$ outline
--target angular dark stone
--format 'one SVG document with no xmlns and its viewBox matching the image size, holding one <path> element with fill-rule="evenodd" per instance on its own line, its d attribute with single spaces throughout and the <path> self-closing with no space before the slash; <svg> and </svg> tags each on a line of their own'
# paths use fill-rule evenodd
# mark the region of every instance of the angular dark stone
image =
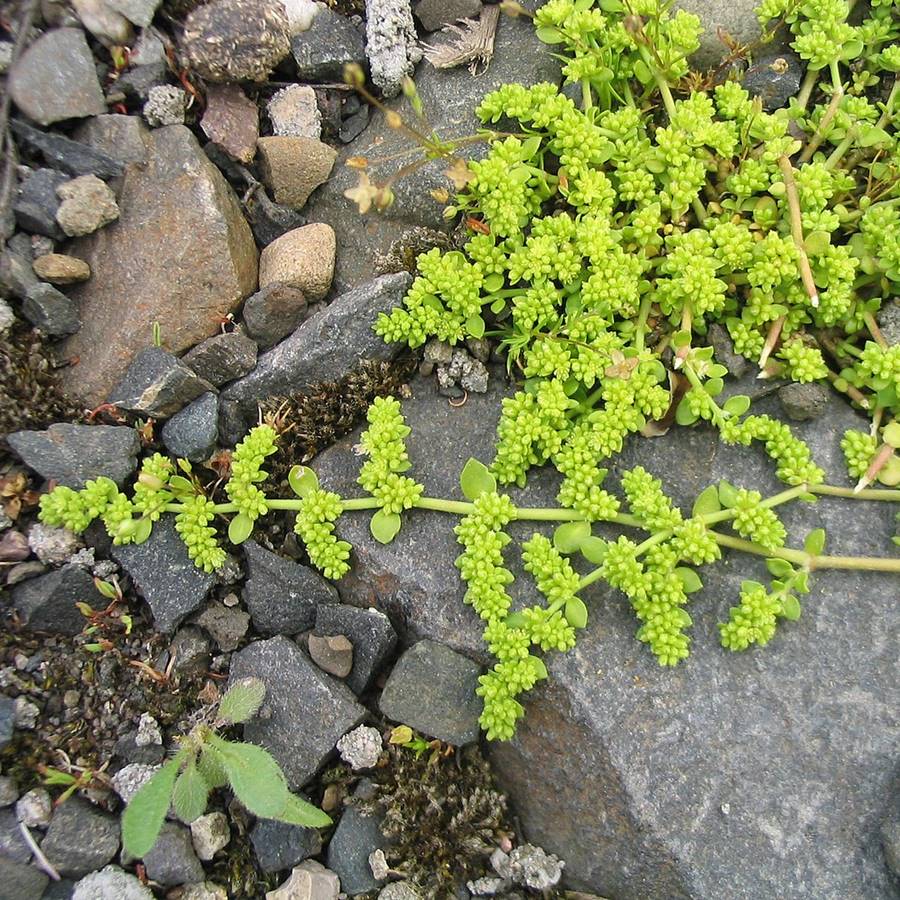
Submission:
<svg viewBox="0 0 900 900">
<path fill-rule="evenodd" d="M 174 671 L 184 674 L 198 674 L 208 669 L 210 661 L 210 642 L 207 636 L 199 627 L 188 625 L 180 628 L 175 635 L 169 646 L 169 657 L 174 660 Z"/>
<path fill-rule="evenodd" d="M 271 873 L 290 868 L 310 857 L 317 855 L 321 851 L 322 840 L 318 830 L 267 819 L 259 819 L 250 834 L 257 861 L 263 872 Z"/>
<path fill-rule="evenodd" d="M 161 437 L 168 451 L 174 456 L 187 459 L 193 462 L 200 462 L 209 458 L 215 448 L 218 436 L 218 399 L 216 394 L 207 392 L 189 404 L 173 416 L 162 426 Z"/>
<path fill-rule="evenodd" d="M 324 636 L 344 634 L 353 644 L 353 667 L 344 681 L 358 696 L 369 687 L 375 676 L 391 655 L 397 643 L 397 635 L 387 616 L 373 608 L 362 608 L 340 604 L 322 603 L 316 609 L 315 634 Z"/>
<path fill-rule="evenodd" d="M 120 846 L 120 826 L 117 818 L 101 811 L 96 806 L 76 796 L 56 808 L 44 839 L 41 843 L 41 850 L 60 874 L 75 878 L 81 877 L 94 870 L 102 868 L 113 859 Z"/>
<path fill-rule="evenodd" d="M 159 836 L 152 849 L 144 856 L 143 861 L 149 878 L 167 887 L 201 882 L 205 879 L 203 867 L 195 852 L 192 844 L 190 830 L 184 826 L 173 822 L 165 822 Z"/>
<path fill-rule="evenodd" d="M 418 0 L 412 9 L 424 29 L 429 32 L 438 30 L 463 18 L 477 18 L 482 8 L 481 0 Z"/>
<path fill-rule="evenodd" d="M 41 900 L 49 880 L 48 876 L 33 866 L 17 862 L 0 853 L 0 900 Z"/>
<path fill-rule="evenodd" d="M 54 336 L 74 334 L 80 327 L 79 311 L 76 302 L 50 284 L 39 283 L 29 289 L 22 305 L 22 313 L 34 325 L 49 335 Z"/>
<path fill-rule="evenodd" d="M 168 66 L 163 62 L 153 62 L 134 67 L 121 74 L 115 82 L 115 88 L 123 93 L 127 99 L 135 101 L 146 102 L 153 87 L 161 86 L 167 84 Z"/>
<path fill-rule="evenodd" d="M 109 477 L 120 487 L 136 467 L 136 457 L 140 447 L 139 439 L 134 429 L 122 426 L 93 426 L 59 423 L 51 425 L 46 431 L 20 431 L 7 436 L 7 442 L 26 464 L 45 478 L 75 489 L 82 489 L 87 481 L 102 476 Z"/>
<path fill-rule="evenodd" d="M 13 246 L 11 241 L 0 255 L 0 296 L 21 299 L 26 298 L 29 290 L 40 284 L 39 280 L 34 272 L 30 253 L 26 255 Z"/>
<path fill-rule="evenodd" d="M 253 370 L 257 360 L 257 346 L 253 339 L 238 331 L 215 335 L 205 340 L 187 352 L 182 358 L 182 362 L 190 368 L 201 378 L 217 387 L 224 383 L 238 379 Z"/>
<path fill-rule="evenodd" d="M 213 390 L 213 386 L 200 377 L 172 354 L 158 347 L 148 347 L 135 358 L 119 382 L 109 395 L 108 402 L 125 411 L 157 418 L 165 418 L 173 414 L 205 392 Z"/>
<path fill-rule="evenodd" d="M 243 207 L 257 243 L 263 248 L 285 233 L 307 224 L 307 218 L 296 210 L 276 203 L 269 197 L 264 188 L 260 185 L 250 198 L 244 202 Z"/>
<path fill-rule="evenodd" d="M 7 87 L 14 102 L 30 118 L 45 126 L 66 119 L 102 114 L 106 109 L 92 54 L 81 28 L 61 28 L 48 31 L 33 42 L 15 63 L 9 74 Z"/>
<path fill-rule="evenodd" d="M 768 647 L 734 654 L 721 649 L 716 622 L 726 620 L 744 579 L 768 580 L 763 561 L 728 551 L 722 562 L 702 568 L 703 589 L 691 598 L 692 657 L 676 669 L 661 669 L 644 645 L 634 640 L 635 618 L 623 596 L 597 582 L 583 593 L 591 616 L 574 652 L 546 656 L 551 676 L 523 699 L 527 711 L 514 740 L 489 746 L 496 771 L 529 840 L 565 858 L 568 887 L 625 900 L 751 896 L 863 896 L 885 900 L 893 895 L 876 836 L 887 798 L 894 788 L 900 701 L 895 648 L 885 637 L 897 594 L 896 575 L 835 570 L 816 572 L 799 622 L 782 624 Z M 388 546 L 375 545 L 364 516 L 343 515 L 337 533 L 354 544 L 354 571 L 341 582 L 342 598 L 357 605 L 375 604 L 387 611 L 407 641 L 426 636 L 484 660 L 480 621 L 462 601 L 464 590 L 452 561 L 458 554 L 450 517 L 422 512 Z M 618 493 L 618 472 L 640 464 L 660 478 L 676 503 L 688 511 L 699 491 L 723 478 L 769 495 L 783 489 L 763 448 L 726 447 L 712 428 L 676 428 L 658 440 L 633 437 L 612 463 L 606 486 Z M 458 499 L 458 474 L 469 456 L 491 462 L 503 375 L 496 376 L 487 393 L 454 410 L 424 380 L 412 383 L 413 399 L 404 402 L 412 475 L 426 484 L 429 495 Z M 827 529 L 829 554 L 890 555 L 896 523 L 890 506 L 824 498 L 814 505 L 792 504 L 782 514 L 794 547 L 815 527 Z M 844 430 L 866 424 L 834 393 L 817 421 L 793 425 L 833 484 L 848 484 L 839 443 Z M 353 497 L 358 431 L 318 457 L 315 467 L 324 486 Z M 515 549 L 542 525 L 511 523 L 507 563 L 518 576 L 512 592 L 519 602 L 534 602 L 533 581 L 522 573 Z M 516 503 L 555 507 L 559 478 L 546 470 L 531 473 L 527 489 L 509 491 Z M 764 395 L 754 402 L 753 412 L 778 415 L 778 398 Z M 752 373 L 734 389 L 748 395 L 757 381 Z M 597 526 L 596 533 L 607 538 L 619 532 Z M 814 828 L 815 840 L 805 840 L 806 828 Z"/>
<path fill-rule="evenodd" d="M 113 547 L 112 557 L 127 570 L 152 611 L 156 629 L 164 633 L 172 633 L 182 619 L 201 607 L 213 583 L 213 576 L 196 567 L 189 557 L 185 546 L 176 531 L 171 516 L 163 516 L 154 526 L 150 538 L 142 544 Z"/>
<path fill-rule="evenodd" d="M 104 179 L 117 177 L 123 175 L 124 167 L 122 163 L 108 155 L 54 132 L 44 132 L 31 126 L 20 120 L 14 120 L 9 124 L 17 138 L 30 150 L 40 153 L 48 164 L 76 176 L 92 174 Z"/>
<path fill-rule="evenodd" d="M 308 304 L 302 292 L 288 284 L 274 283 L 267 286 L 246 300 L 243 309 L 243 322 L 249 333 L 257 342 L 262 350 L 267 350 L 296 329 L 306 317 Z"/>
<path fill-rule="evenodd" d="M 794 421 L 806 421 L 820 417 L 826 410 L 831 393 L 828 387 L 814 382 L 805 384 L 793 383 L 781 387 L 778 392 L 778 397 L 785 414 L 790 419 Z"/>
<path fill-rule="evenodd" d="M 225 389 L 222 396 L 224 405 L 236 406 L 247 416 L 255 416 L 257 401 L 272 396 L 287 395 L 305 390 L 316 382 L 337 380 L 354 369 L 363 359 L 391 359 L 395 354 L 398 346 L 387 344 L 372 331 L 372 324 L 379 312 L 388 312 L 400 304 L 412 280 L 408 272 L 379 277 L 341 296 L 307 320 L 289 337 L 261 356 L 254 371 Z"/>
<path fill-rule="evenodd" d="M 297 79 L 302 82 L 343 81 L 344 66 L 351 63 L 366 67 L 365 41 L 361 32 L 345 17 L 327 8 L 322 8 L 315 16 L 309 29 L 294 36 L 291 42 L 291 50 L 297 66 Z"/>
<path fill-rule="evenodd" d="M 376 850 L 386 848 L 389 842 L 382 833 L 380 826 L 382 817 L 377 814 L 365 815 L 352 803 L 345 807 L 337 827 L 329 842 L 327 853 L 327 867 L 340 876 L 341 890 L 351 896 L 376 890 L 384 883 L 374 878 L 368 857 Z M 363 778 L 353 797 L 367 796 L 371 789 L 371 782 Z"/>
<path fill-rule="evenodd" d="M 56 192 L 57 187 L 69 180 L 67 176 L 52 169 L 43 168 L 35 170 L 20 183 L 13 208 L 18 226 L 26 231 L 47 236 L 57 240 L 62 240 L 64 235 L 56 220 L 56 212 L 61 204 Z"/>
<path fill-rule="evenodd" d="M 455 652 L 445 645 L 428 640 L 423 640 L 415 644 L 402 655 L 393 668 L 379 700 L 379 708 L 384 715 L 397 722 L 405 724 L 427 735 L 460 747 L 479 738 L 479 718 L 484 704 L 475 692 L 482 669 L 477 664 Z"/>
<path fill-rule="evenodd" d="M 266 698 L 261 713 L 244 725 L 244 739 L 264 746 L 278 761 L 286 775 L 292 790 L 300 789 L 317 772 L 331 754 L 339 738 L 362 721 L 366 713 L 346 686 L 319 670 L 296 644 L 284 637 L 276 637 L 253 643 L 233 656 L 230 671 L 230 682 L 249 676 L 260 677 L 266 683 Z"/>
<path fill-rule="evenodd" d="M 211 636 L 222 652 L 229 652 L 235 650 L 247 631 L 250 623 L 250 616 L 244 611 L 218 603 L 215 603 L 208 607 L 195 619 L 196 623 L 206 630 Z"/>
<path fill-rule="evenodd" d="M 264 635 L 295 634 L 313 626 L 318 605 L 337 602 L 338 597 L 335 588 L 321 576 L 311 569 L 270 552 L 251 540 L 243 545 L 247 563 L 247 579 L 243 591 L 243 599 L 257 631 Z"/>
<path fill-rule="evenodd" d="M 102 152 L 124 164 L 132 163 L 145 164 L 149 155 L 144 138 L 146 132 L 139 117 L 119 114 L 108 114 L 91 118 L 79 126 L 75 133 L 75 138 L 95 150 Z"/>
<path fill-rule="evenodd" d="M 18 827 L 17 818 L 12 808 L 0 809 L 0 858 L 7 858 L 17 863 L 24 864 L 28 863 L 32 857 L 31 850 L 25 842 Z"/>
<path fill-rule="evenodd" d="M 747 359 L 735 351 L 730 335 L 725 327 L 717 323 L 713 323 L 709 328 L 709 338 L 714 350 L 715 360 L 728 369 L 730 375 L 735 378 L 741 378 L 747 370 L 749 363 Z"/>
<path fill-rule="evenodd" d="M 771 112 L 787 105 L 789 100 L 798 93 L 804 71 L 804 65 L 798 55 L 789 49 L 784 48 L 779 50 L 770 50 L 756 56 L 751 67 L 746 70 L 742 80 L 742 85 L 753 97 L 761 97 L 764 111 Z"/>
<path fill-rule="evenodd" d="M 88 572 L 76 565 L 71 564 L 19 584 L 12 590 L 12 603 L 23 623 L 33 630 L 73 636 L 79 634 L 87 624 L 84 617 L 75 604 L 83 601 L 94 607 L 103 606 L 102 598 L 98 593 Z"/>
<path fill-rule="evenodd" d="M 12 740 L 14 726 L 14 701 L 6 696 L 0 695 L 0 751 Z"/>
</svg>

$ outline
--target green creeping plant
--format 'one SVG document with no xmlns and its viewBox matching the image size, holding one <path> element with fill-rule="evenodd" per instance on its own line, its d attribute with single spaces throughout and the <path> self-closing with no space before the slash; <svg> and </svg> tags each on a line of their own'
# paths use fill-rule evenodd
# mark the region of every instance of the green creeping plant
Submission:
<svg viewBox="0 0 900 900">
<path fill-rule="evenodd" d="M 488 148 L 485 158 L 467 163 L 453 153 L 471 138 L 422 145 L 427 159 L 447 158 L 458 193 L 445 213 L 473 226 L 461 250 L 425 252 L 403 306 L 379 317 L 374 329 L 387 341 L 417 347 L 434 338 L 453 344 L 490 334 L 525 380 L 519 392 L 503 401 L 493 461 L 469 460 L 460 477 L 464 501 L 430 498 L 412 476 L 399 401 L 376 399 L 369 411 L 359 483 L 366 496 L 346 499 L 320 485 L 313 470 L 296 466 L 290 474 L 291 499 L 268 498 L 260 486 L 278 435 L 268 424 L 255 428 L 236 446 L 224 503 L 209 497 L 188 463 L 155 455 L 145 460 L 131 498 L 101 477 L 78 492 L 59 487 L 41 499 L 42 521 L 80 531 L 99 517 L 117 544 L 145 541 L 159 515 L 170 513 L 194 563 L 211 572 L 225 560 L 215 521 L 228 515 L 228 540 L 239 545 L 270 510 L 289 510 L 312 563 L 331 579 L 348 572 L 352 548 L 335 533 L 339 516 L 369 510 L 373 538 L 391 542 L 413 509 L 457 515 L 458 568 L 496 664 L 479 681 L 488 738 L 509 739 L 523 713 L 520 696 L 548 674 L 541 653 L 570 650 L 589 614 L 580 592 L 601 579 L 627 596 L 638 622 L 637 636 L 664 666 L 676 665 L 690 654 L 689 596 L 703 586 L 697 570 L 732 548 L 766 558 L 771 583 L 747 581 L 720 632 L 723 647 L 736 651 L 770 642 L 780 621 L 798 619 L 813 570 L 841 567 L 900 572 L 900 559 L 825 556 L 823 531 L 812 531 L 802 548 L 788 548 L 778 506 L 825 497 L 900 502 L 900 345 L 889 346 L 874 316 L 900 282 L 900 154 L 895 125 L 900 66 L 900 4 L 878 0 L 851 26 L 847 0 L 765 0 L 758 13 L 762 25 L 786 23 L 808 72 L 790 107 L 770 114 L 733 80 L 708 88 L 686 61 L 698 45 L 699 19 L 658 0 L 551 0 L 533 15 L 538 36 L 562 57 L 564 80 L 581 94 L 578 104 L 552 84 L 507 84 L 488 94 L 476 110 Z M 653 473 L 638 467 L 623 474 L 620 495 L 604 489 L 605 465 L 631 436 L 701 423 L 714 427 L 727 445 L 762 446 L 787 488 L 769 497 L 724 481 L 705 488 L 689 511 L 676 508 Z M 713 328 L 759 367 L 759 377 L 828 384 L 872 419 L 869 431 L 848 430 L 841 443 L 855 487 L 827 485 L 807 446 L 780 420 L 752 412 L 749 396 L 722 397 L 728 368 L 714 356 Z M 552 539 L 537 533 L 521 545 L 522 561 L 544 602 L 518 610 L 511 595 L 508 524 L 516 520 L 555 523 Z M 531 468 L 552 464 L 563 476 L 555 509 L 517 507 L 503 491 L 507 484 L 526 485 Z M 385 186 L 365 181 L 354 199 L 376 192 L 386 206 L 403 167 Z M 591 533 L 595 522 L 614 523 L 624 531 L 615 541 Z M 413 85 L 404 90 L 421 118 Z"/>
<path fill-rule="evenodd" d="M 236 683 L 223 695 L 214 722 L 197 724 L 181 741 L 179 751 L 138 790 L 126 808 L 122 820 L 123 847 L 132 855 L 139 858 L 147 854 L 155 844 L 170 806 L 181 821 L 190 823 L 206 811 L 210 791 L 229 785 L 238 799 L 253 815 L 308 827 L 325 827 L 332 823 L 330 817 L 298 796 L 291 794 L 284 775 L 277 763 L 267 751 L 253 744 L 229 741 L 216 734 L 216 728 L 245 722 L 257 712 L 265 696 L 265 686 L 259 678 L 247 678 Z"/>
</svg>

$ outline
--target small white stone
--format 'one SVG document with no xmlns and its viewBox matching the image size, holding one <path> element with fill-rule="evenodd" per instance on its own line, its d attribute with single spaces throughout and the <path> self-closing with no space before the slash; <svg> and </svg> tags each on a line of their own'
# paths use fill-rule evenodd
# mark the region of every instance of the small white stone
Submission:
<svg viewBox="0 0 900 900">
<path fill-rule="evenodd" d="M 135 737 L 135 744 L 139 747 L 162 744 L 162 736 L 158 722 L 151 714 L 145 712 L 141 715 Z"/>
<path fill-rule="evenodd" d="M 337 900 L 340 892 L 340 880 L 337 874 L 313 860 L 308 860 L 293 869 L 288 880 L 276 889 L 266 893 L 266 900 Z"/>
<path fill-rule="evenodd" d="M 355 771 L 374 768 L 377 764 L 382 750 L 382 740 L 380 732 L 374 728 L 360 725 L 345 735 L 337 743 L 337 748 L 343 760 Z"/>
<path fill-rule="evenodd" d="M 129 803 L 138 790 L 159 770 L 160 766 L 153 766 L 137 763 L 133 763 L 121 768 L 111 779 L 111 784 L 114 790 L 125 804 Z"/>
<path fill-rule="evenodd" d="M 123 871 L 118 866 L 110 865 L 99 871 L 90 873 L 78 882 L 72 894 L 72 900 L 109 900 L 113 898 L 117 900 L 153 900 L 153 895 L 149 888 L 145 887 L 136 877 Z"/>
<path fill-rule="evenodd" d="M 382 888 L 378 895 L 378 900 L 422 900 L 422 894 L 412 885 L 406 881 L 398 881 L 389 884 Z"/>
<path fill-rule="evenodd" d="M 314 89 L 307 85 L 294 84 L 282 89 L 272 96 L 267 105 L 267 109 L 275 135 L 308 137 L 318 140 L 321 136 L 321 116 L 318 106 Z"/>
<path fill-rule="evenodd" d="M 0 334 L 1 334 L 8 330 L 13 324 L 15 320 L 15 316 L 9 304 L 4 300 L 0 299 Z"/>
<path fill-rule="evenodd" d="M 45 789 L 37 788 L 26 793 L 16 802 L 15 809 L 17 819 L 29 828 L 46 827 L 49 823 L 52 815 L 53 805 L 49 794 Z"/>
<path fill-rule="evenodd" d="M 28 542 L 31 549 L 41 562 L 52 564 L 65 564 L 83 545 L 81 539 L 73 532 L 63 527 L 48 526 L 39 522 L 32 525 L 28 533 Z"/>
<path fill-rule="evenodd" d="M 390 873 L 390 868 L 388 864 L 383 850 L 379 848 L 372 852 L 368 857 L 369 865 L 374 879 L 380 881 L 386 879 Z"/>
<path fill-rule="evenodd" d="M 16 727 L 25 730 L 33 730 L 36 726 L 37 717 L 40 713 L 39 707 L 24 697 L 21 696 L 15 699 L 14 708 L 14 722 Z"/>
<path fill-rule="evenodd" d="M 0 74 L 6 73 L 12 61 L 13 42 L 4 41 L 0 43 Z"/>
<path fill-rule="evenodd" d="M 203 861 L 210 861 L 218 851 L 224 848 L 230 841 L 230 830 L 227 818 L 222 812 L 217 811 L 200 816 L 190 824 L 193 846 L 199 858 Z"/>
<path fill-rule="evenodd" d="M 285 9 L 289 25 L 289 30 L 292 36 L 308 30 L 311 26 L 314 18 L 326 5 L 309 0 L 282 0 Z"/>
<path fill-rule="evenodd" d="M 186 95 L 183 90 L 172 85 L 158 85 L 149 89 L 147 101 L 143 108 L 143 116 L 151 127 L 164 126 L 184 123 L 186 100 Z"/>
<path fill-rule="evenodd" d="M 180 900 L 228 900 L 228 896 L 226 890 L 222 887 L 210 881 L 206 881 L 199 884 L 190 885 L 186 887 L 181 895 Z"/>
<path fill-rule="evenodd" d="M 556 885 L 561 878 L 565 863 L 553 854 L 548 854 L 540 847 L 526 843 L 513 850 L 509 858 L 512 864 L 514 881 L 537 891 L 544 891 Z"/>
</svg>

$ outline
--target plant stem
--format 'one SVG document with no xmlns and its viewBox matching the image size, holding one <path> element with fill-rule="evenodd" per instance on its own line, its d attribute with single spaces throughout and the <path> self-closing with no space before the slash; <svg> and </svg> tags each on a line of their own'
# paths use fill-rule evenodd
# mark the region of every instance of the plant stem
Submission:
<svg viewBox="0 0 900 900">
<path fill-rule="evenodd" d="M 809 488 L 810 492 L 822 495 L 864 500 L 894 502 L 900 503 L 900 489 L 865 489 L 855 493 L 854 488 L 828 485 L 816 485 Z"/>
<path fill-rule="evenodd" d="M 866 311 L 863 316 L 865 324 L 876 343 L 883 349 L 888 349 L 888 344 L 878 325 L 878 324 L 871 312 Z"/>
<path fill-rule="evenodd" d="M 778 161 L 783 176 L 790 217 L 790 221 L 792 237 L 799 256 L 799 265 L 802 280 L 813 307 L 818 307 L 819 303 L 818 291 L 814 281 L 805 248 L 801 214 L 798 192 L 794 178 L 794 168 L 786 155 L 782 155 Z"/>
<path fill-rule="evenodd" d="M 807 106 L 813 90 L 818 79 L 820 70 L 807 69 L 807 71 L 797 97 L 797 108 L 801 111 L 805 110 Z"/>
</svg>

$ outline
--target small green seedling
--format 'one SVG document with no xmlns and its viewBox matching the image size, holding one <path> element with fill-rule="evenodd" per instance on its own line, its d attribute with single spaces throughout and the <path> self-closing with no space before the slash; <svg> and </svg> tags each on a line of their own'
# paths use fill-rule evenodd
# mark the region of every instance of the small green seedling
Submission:
<svg viewBox="0 0 900 900">
<path fill-rule="evenodd" d="M 285 776 L 278 764 L 266 750 L 254 744 L 226 740 L 216 733 L 217 728 L 246 722 L 258 711 L 265 697 L 265 686 L 259 678 L 248 678 L 237 682 L 223 696 L 213 721 L 197 723 L 180 742 L 180 750 L 135 795 L 123 814 L 122 833 L 125 849 L 135 857 L 144 857 L 155 844 L 170 806 L 183 822 L 190 823 L 206 811 L 210 791 L 229 785 L 239 801 L 256 816 L 308 827 L 324 827 L 331 824 L 330 816 L 289 791 Z"/>
</svg>

